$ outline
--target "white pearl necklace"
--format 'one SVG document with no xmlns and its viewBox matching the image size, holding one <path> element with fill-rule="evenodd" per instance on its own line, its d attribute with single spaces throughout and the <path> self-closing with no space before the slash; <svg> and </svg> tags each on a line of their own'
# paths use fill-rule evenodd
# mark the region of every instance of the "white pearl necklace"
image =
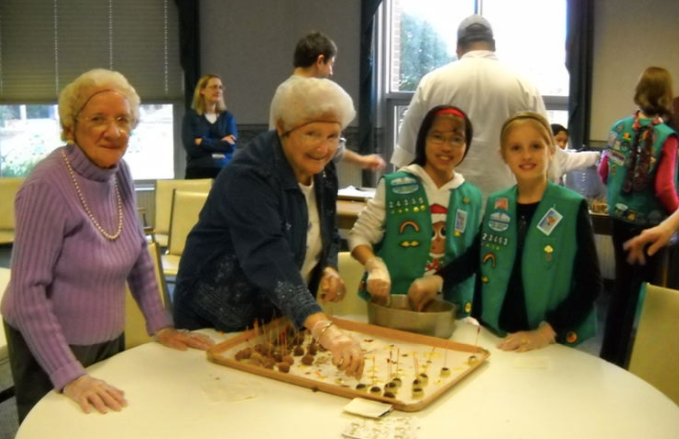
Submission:
<svg viewBox="0 0 679 439">
<path fill-rule="evenodd" d="M 106 231 L 95 218 L 84 197 L 78 183 L 71 165 L 63 149 L 61 153 L 81 203 L 90 220 L 97 230 L 106 238 L 111 241 L 116 240 L 122 232 L 123 224 L 123 210 L 122 201 L 116 178 L 114 176 L 114 186 L 117 200 L 118 220 L 118 224 L 116 232 L 112 234 Z"/>
</svg>

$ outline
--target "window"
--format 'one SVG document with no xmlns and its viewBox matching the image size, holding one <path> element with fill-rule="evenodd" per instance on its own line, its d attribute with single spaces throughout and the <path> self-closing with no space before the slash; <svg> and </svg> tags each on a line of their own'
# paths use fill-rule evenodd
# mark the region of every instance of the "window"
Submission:
<svg viewBox="0 0 679 439">
<path fill-rule="evenodd" d="M 44 158 L 55 149 L 63 144 L 57 106 L 53 105 L 0 105 L 0 177 L 25 177 L 36 163 Z M 173 106 L 169 103 L 168 104 L 142 105 L 140 109 L 140 123 L 132 133 L 124 159 L 130 167 L 134 180 L 145 180 L 165 178 L 173 178 L 174 170 L 172 146 L 173 142 Z"/>
<path fill-rule="evenodd" d="M 1 0 L 0 5 L 0 103 L 0 176 L 26 175 L 37 161 L 62 144 L 56 104 L 60 90 L 82 73 L 92 68 L 103 67 L 121 72 L 135 88 L 144 103 L 140 109 L 140 123 L 132 135 L 125 158 L 135 179 L 173 178 L 174 174 L 174 150 L 173 105 L 183 103 L 183 76 L 179 61 L 177 8 L 172 0 L 13 0 Z"/>
<path fill-rule="evenodd" d="M 567 125 L 568 118 L 567 103 L 569 92 L 569 77 L 565 64 L 566 20 L 566 0 L 456 0 L 384 0 L 379 13 L 378 28 L 379 39 L 378 54 L 381 60 L 380 89 L 381 103 L 386 129 L 386 145 L 394 145 L 397 140 L 398 128 L 413 93 L 423 75 L 434 69 L 457 59 L 456 50 L 458 25 L 466 17 L 474 13 L 484 15 L 492 23 L 498 57 L 513 66 L 534 81 L 542 92 L 551 122 Z M 391 150 L 387 150 L 387 158 L 391 157 Z"/>
</svg>

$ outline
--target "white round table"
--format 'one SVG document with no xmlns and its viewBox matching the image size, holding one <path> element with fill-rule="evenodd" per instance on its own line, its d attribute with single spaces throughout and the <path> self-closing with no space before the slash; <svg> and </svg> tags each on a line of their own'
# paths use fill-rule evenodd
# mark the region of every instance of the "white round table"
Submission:
<svg viewBox="0 0 679 439">
<path fill-rule="evenodd" d="M 53 438 L 181 438 L 185 437 L 282 438 L 341 438 L 341 434 L 356 417 L 342 411 L 348 399 L 253 375 L 208 362 L 204 353 L 199 351 L 178 352 L 150 342 L 89 368 L 90 373 L 124 390 L 130 406 L 118 413 L 85 414 L 63 395 L 52 392 L 42 399 L 20 427 L 16 439 Z M 521 354 L 498 351 L 494 346 L 498 339 L 483 329 L 477 342 L 492 352 L 487 363 L 422 411 L 414 413 L 392 412 L 389 416 L 416 417 L 419 427 L 418 439 L 449 437 L 472 438 L 641 438 L 679 438 L 679 406 L 653 387 L 625 370 L 583 352 L 559 345 L 552 345 L 543 350 Z M 476 327 L 459 323 L 452 340 L 473 345 L 476 337 Z M 248 391 L 255 394 L 255 398 L 237 400 Z M 213 331 L 207 331 L 220 341 L 225 338 Z"/>
</svg>

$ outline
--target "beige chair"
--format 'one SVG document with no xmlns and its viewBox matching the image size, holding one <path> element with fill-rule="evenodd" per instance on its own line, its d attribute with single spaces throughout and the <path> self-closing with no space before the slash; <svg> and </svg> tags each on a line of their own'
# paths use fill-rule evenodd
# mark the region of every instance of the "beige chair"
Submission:
<svg viewBox="0 0 679 439">
<path fill-rule="evenodd" d="M 146 328 L 146 322 L 144 317 L 136 302 L 127 288 L 126 295 L 126 315 L 125 340 L 126 350 L 152 340 L 148 334 Z M 168 310 L 170 309 L 170 304 L 167 286 L 162 271 L 160 256 L 160 250 L 157 243 L 152 242 L 148 244 L 148 250 L 154 263 L 154 271 L 160 288 L 160 292 L 163 302 Z"/>
<path fill-rule="evenodd" d="M 347 291 L 345 298 L 340 303 L 332 303 L 324 304 L 320 301 L 324 311 L 328 314 L 336 316 L 349 315 L 367 315 L 367 306 L 365 301 L 358 296 L 358 287 L 364 273 L 364 269 L 362 265 L 351 256 L 349 252 L 340 252 L 338 256 L 338 271 L 345 284 Z"/>
<path fill-rule="evenodd" d="M 629 370 L 655 387 L 666 395 L 677 404 L 679 404 L 679 290 L 675 290 L 656 286 L 651 284 L 646 284 L 646 290 L 630 361 Z"/>
<path fill-rule="evenodd" d="M 181 255 L 185 247 L 186 240 L 189 233 L 198 220 L 199 214 L 206 201 L 208 194 L 207 192 L 198 192 L 179 190 L 175 190 L 172 203 L 169 236 L 166 253 L 162 255 L 163 272 L 167 276 L 176 276 L 178 271 L 179 263 Z"/>
<path fill-rule="evenodd" d="M 168 247 L 171 213 L 171 209 L 173 198 L 173 191 L 176 189 L 198 192 L 208 192 L 211 188 L 213 179 L 195 179 L 189 180 L 174 179 L 170 180 L 156 180 L 155 185 L 155 218 L 153 226 L 155 240 L 159 243 L 161 247 Z"/>
<path fill-rule="evenodd" d="M 10 244 L 14 242 L 15 230 L 15 214 L 14 201 L 18 191 L 25 179 L 23 178 L 0 178 L 0 244 Z"/>
</svg>

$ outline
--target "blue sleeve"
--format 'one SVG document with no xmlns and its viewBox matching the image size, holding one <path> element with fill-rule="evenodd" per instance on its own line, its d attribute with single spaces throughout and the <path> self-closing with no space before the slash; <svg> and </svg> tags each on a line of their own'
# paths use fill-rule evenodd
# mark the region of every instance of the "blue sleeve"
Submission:
<svg viewBox="0 0 679 439">
<path fill-rule="evenodd" d="M 227 220 L 236 256 L 248 280 L 267 296 L 272 303 L 294 322 L 297 327 L 301 327 L 308 316 L 322 310 L 301 275 L 290 240 L 293 229 L 306 229 L 306 225 L 289 224 L 284 212 L 288 209 L 301 208 L 305 206 L 304 200 L 298 205 L 286 205 L 285 192 L 276 179 L 270 179 L 255 171 L 229 173 L 227 178 L 217 180 L 222 188 L 213 188 L 213 193 L 219 193 L 222 198 L 218 204 L 222 211 L 219 216 Z"/>
<path fill-rule="evenodd" d="M 235 125 L 235 120 L 231 114 L 227 112 L 222 114 L 218 119 L 215 124 L 211 124 L 204 118 L 192 110 L 184 116 L 182 128 L 182 138 L 183 144 L 188 156 L 194 158 L 203 156 L 214 152 L 225 153 L 232 153 L 237 146 L 221 139 L 230 134 L 237 136 Z M 195 140 L 201 138 L 201 144 L 197 145 Z"/>
</svg>

